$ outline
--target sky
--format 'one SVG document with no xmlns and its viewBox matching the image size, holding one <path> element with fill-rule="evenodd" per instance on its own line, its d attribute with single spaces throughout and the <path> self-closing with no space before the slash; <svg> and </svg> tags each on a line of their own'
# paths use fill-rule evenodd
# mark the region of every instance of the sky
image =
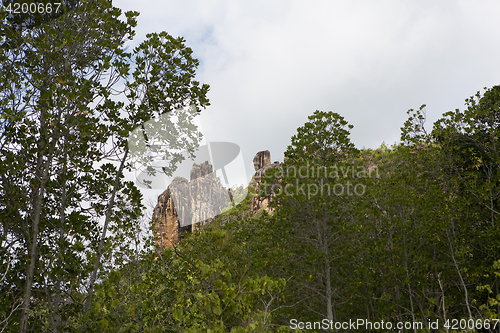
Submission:
<svg viewBox="0 0 500 333">
<path fill-rule="evenodd" d="M 118 9 L 140 11 L 133 47 L 144 40 L 147 33 L 165 31 L 174 37 L 182 36 L 200 63 L 196 80 L 210 85 L 209 97 L 211 105 L 199 116 L 207 142 L 229 142 L 239 145 L 248 178 L 254 173 L 252 159 L 259 150 L 271 151 L 271 161 L 282 161 L 284 153 L 298 127 L 303 126 L 315 110 L 338 112 L 353 126 L 351 139 L 358 148 L 377 148 L 384 142 L 389 145 L 397 142 L 409 109 L 416 109 L 426 103 L 427 129 L 445 112 L 464 107 L 464 100 L 483 88 L 500 84 L 500 1 L 459 1 L 357 0 L 345 1 L 295 0 L 253 1 L 191 0 L 121 0 L 112 2 Z"/>
</svg>

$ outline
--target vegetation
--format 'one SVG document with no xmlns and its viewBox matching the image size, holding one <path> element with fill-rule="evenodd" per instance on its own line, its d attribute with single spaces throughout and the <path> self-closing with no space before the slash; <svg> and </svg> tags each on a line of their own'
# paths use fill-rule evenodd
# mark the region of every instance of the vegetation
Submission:
<svg viewBox="0 0 500 333">
<path fill-rule="evenodd" d="M 193 106 L 197 109 L 208 106 L 208 87 L 193 80 L 198 63 L 182 38 L 174 38 L 165 33 L 154 33 L 129 53 L 123 45 L 132 37 L 138 13 L 125 12 L 125 21 L 120 20 L 121 11 L 105 0 L 64 3 L 61 14 L 29 17 L 1 12 L 0 85 L 0 332 L 290 332 L 293 319 L 302 322 L 340 323 L 358 319 L 391 323 L 395 332 L 396 322 L 422 322 L 425 326 L 408 331 L 432 331 L 427 323 L 439 321 L 439 331 L 472 331 L 473 326 L 487 332 L 499 331 L 494 320 L 500 317 L 500 174 L 500 86 L 494 86 L 466 100 L 466 109 L 446 113 L 426 132 L 424 107 L 411 111 L 401 130 L 401 144 L 358 150 L 349 139 L 351 125 L 338 113 L 315 111 L 291 139 L 282 168 L 269 169 L 257 194 L 253 187 L 233 189 L 232 195 L 240 204 L 233 208 L 232 204 L 212 223 L 168 249 L 154 249 L 154 239 L 142 231 L 144 209 L 138 188 L 123 179 L 124 171 L 148 156 L 136 156 L 128 143 L 141 143 L 138 128 L 182 107 Z M 250 213 L 253 195 L 267 196 L 273 191 L 272 212 Z M 189 135 L 192 140 L 171 141 L 170 149 L 193 148 L 200 137 Z M 180 158 L 172 153 L 170 170 L 174 170 Z M 123 100 L 112 95 L 121 83 Z M 339 331 L 329 325 L 311 331 Z"/>
<path fill-rule="evenodd" d="M 125 44 L 134 34 L 137 12 L 125 12 L 125 21 L 120 20 L 121 11 L 105 0 L 63 4 L 60 15 L 32 18 L 24 14 L 8 13 L 3 6 L 1 13 L 0 84 L 1 121 L 0 143 L 0 212 L 2 229 L 1 248 L 0 323 L 5 329 L 23 332 L 35 330 L 59 331 L 77 328 L 93 306 L 93 297 L 96 283 L 105 279 L 115 267 L 119 267 L 129 260 L 129 244 L 136 239 L 137 222 L 142 214 L 141 194 L 132 182 L 123 181 L 123 171 L 131 168 L 133 161 L 127 138 L 134 135 L 133 130 L 146 122 L 179 108 L 190 106 L 197 108 L 209 105 L 206 96 L 208 86 L 199 84 L 194 78 L 198 60 L 191 58 L 192 50 L 185 46 L 182 38 L 174 38 L 163 32 L 148 34 L 147 39 L 131 52 L 126 52 Z M 188 150 L 194 143 L 184 140 L 180 143 L 172 140 L 173 149 L 184 143 Z M 122 101 L 116 96 L 117 91 L 123 96 Z M 125 88 L 118 91 L 119 83 Z"/>
</svg>

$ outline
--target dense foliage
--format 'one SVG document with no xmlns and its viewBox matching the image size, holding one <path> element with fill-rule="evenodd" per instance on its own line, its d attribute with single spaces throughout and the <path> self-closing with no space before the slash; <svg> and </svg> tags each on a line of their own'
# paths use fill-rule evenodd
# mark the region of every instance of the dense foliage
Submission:
<svg viewBox="0 0 500 333">
<path fill-rule="evenodd" d="M 1 274 L 0 287 L 0 327 L 8 331 L 62 331 L 85 327 L 85 317 L 93 306 L 95 284 L 107 278 L 111 271 L 127 263 L 130 258 L 130 243 L 137 239 L 138 221 L 143 213 L 140 192 L 131 181 L 124 181 L 124 171 L 133 167 L 127 138 L 134 129 L 146 122 L 177 109 L 189 107 L 197 109 L 209 105 L 206 96 L 209 86 L 200 84 L 193 79 L 199 62 L 191 56 L 192 50 L 185 46 L 183 38 L 175 38 L 164 32 L 152 34 L 130 53 L 125 45 L 133 36 L 138 12 L 126 12 L 120 20 L 121 11 L 106 0 L 68 2 L 63 4 L 58 15 L 31 15 L 9 12 L 3 6 L 0 13 L 0 161 Z M 187 150 L 196 143 L 183 139 Z M 178 147 L 179 143 L 172 139 L 171 145 Z"/>
<path fill-rule="evenodd" d="M 500 86 L 495 86 L 466 100 L 466 108 L 445 113 L 429 133 L 425 130 L 425 109 L 410 110 L 401 131 L 401 144 L 358 150 L 348 138 L 353 127 L 338 113 L 315 111 L 292 139 L 281 168 L 268 169 L 257 194 L 254 187 L 234 189 L 234 198 L 248 194 L 236 208 L 231 206 L 210 225 L 186 237 L 175 247 L 160 250 L 140 225 L 146 220 L 139 191 L 133 183 L 124 180 L 124 171 L 133 168 L 128 139 L 148 123 L 184 106 L 208 106 L 208 87 L 193 80 L 198 63 L 182 38 L 174 38 L 165 33 L 153 33 L 130 53 L 124 45 L 134 35 L 136 12 L 125 13 L 125 21 L 120 20 L 121 11 L 105 0 L 65 2 L 60 15 L 15 16 L 1 11 L 0 93 L 0 330 L 4 332 L 288 332 L 296 322 L 340 323 L 360 319 L 376 322 L 423 322 L 425 327 L 406 331 L 429 331 L 427 323 L 439 321 L 439 331 L 460 331 L 463 327 L 452 328 L 453 320 L 465 320 L 493 333 L 495 320 L 500 318 L 500 205 Z M 271 211 L 261 210 L 251 215 L 252 196 L 272 197 Z M 193 141 L 171 141 L 171 148 L 192 150 L 200 136 L 194 135 Z M 338 331 L 324 326 L 311 331 Z M 114 97 L 119 85 L 123 99 Z M 172 155 L 171 171 L 179 159 Z"/>
</svg>

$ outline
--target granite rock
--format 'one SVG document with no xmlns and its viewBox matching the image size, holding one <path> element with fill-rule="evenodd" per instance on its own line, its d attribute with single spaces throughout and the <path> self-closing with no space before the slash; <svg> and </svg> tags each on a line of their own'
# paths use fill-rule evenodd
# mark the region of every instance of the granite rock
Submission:
<svg viewBox="0 0 500 333">
<path fill-rule="evenodd" d="M 152 218 L 157 239 L 157 247 L 162 248 L 173 246 L 183 237 L 183 233 L 188 232 L 192 232 L 197 229 L 202 225 L 209 223 L 230 203 L 230 197 L 228 191 L 222 185 L 220 181 L 213 172 L 213 167 L 207 161 L 199 165 L 194 165 L 190 173 L 190 181 L 181 177 L 176 177 L 162 194 L 158 198 L 158 202 L 153 212 Z"/>
<path fill-rule="evenodd" d="M 255 172 L 261 169 L 266 166 L 271 164 L 270 154 L 269 150 L 264 150 L 266 151 L 261 151 L 256 154 L 253 160 Z"/>
</svg>

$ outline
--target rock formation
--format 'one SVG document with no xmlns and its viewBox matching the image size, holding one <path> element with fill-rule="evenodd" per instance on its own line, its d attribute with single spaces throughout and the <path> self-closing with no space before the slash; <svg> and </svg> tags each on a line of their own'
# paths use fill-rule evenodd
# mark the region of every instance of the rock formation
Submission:
<svg viewBox="0 0 500 333">
<path fill-rule="evenodd" d="M 254 176 L 254 179 L 251 185 L 255 188 L 257 192 L 252 199 L 251 210 L 252 214 L 256 213 L 260 209 L 265 209 L 268 213 L 273 214 L 273 210 L 268 207 L 269 203 L 274 197 L 272 189 L 273 184 L 264 184 L 265 188 L 262 185 L 262 178 L 268 170 L 281 167 L 282 163 L 275 161 L 272 165 L 270 162 L 270 153 L 267 149 L 266 151 L 261 151 L 256 154 L 253 161 L 256 172 Z M 263 199 L 259 193 L 263 190 L 266 195 Z M 280 182 L 280 179 L 276 180 Z"/>
<path fill-rule="evenodd" d="M 234 205 L 231 191 L 224 188 L 213 171 L 213 167 L 207 161 L 200 165 L 194 165 L 190 173 L 190 181 L 182 177 L 176 177 L 168 187 L 158 198 L 158 203 L 153 212 L 154 229 L 157 237 L 157 248 L 163 248 L 173 246 L 183 238 L 183 234 L 187 232 L 193 232 L 203 225 L 211 223 L 232 201 Z M 272 215 L 274 211 L 268 206 L 273 197 L 271 188 L 273 184 L 262 184 L 262 178 L 267 170 L 281 167 L 281 162 L 270 163 L 270 151 L 260 151 L 255 156 L 253 162 L 256 171 L 253 182 L 249 185 L 254 187 L 257 191 L 265 190 L 270 194 L 262 199 L 258 193 L 252 198 L 251 209 L 252 215 L 262 208 Z"/>
<path fill-rule="evenodd" d="M 152 217 L 154 224 L 154 232 L 157 238 L 156 243 L 158 248 L 163 248 L 171 246 L 179 239 L 180 230 L 179 229 L 178 214 L 173 202 L 173 198 L 169 188 L 158 197 L 158 203 L 154 209 Z"/>
<path fill-rule="evenodd" d="M 192 232 L 199 228 L 199 226 L 209 223 L 227 206 L 230 201 L 229 193 L 222 185 L 220 181 L 213 172 L 213 167 L 207 161 L 202 164 L 194 167 L 190 173 L 190 179 L 189 183 L 184 177 L 176 177 L 169 186 L 158 198 L 158 203 L 154 209 L 152 217 L 155 227 L 154 229 L 157 237 L 157 246 L 161 248 L 173 246 L 181 239 L 184 232 Z"/>
<path fill-rule="evenodd" d="M 210 222 L 221 213 L 224 208 L 229 204 L 230 200 L 228 190 L 223 187 L 220 181 L 213 172 L 212 166 L 206 162 L 192 169 L 190 175 L 190 190 L 189 197 L 190 201 L 189 206 L 191 210 L 191 222 L 193 231 L 199 226 Z"/>
<path fill-rule="evenodd" d="M 271 164 L 270 161 L 270 152 L 267 150 L 263 151 L 261 151 L 256 154 L 253 160 L 255 171 L 257 171 L 261 169 L 266 166 Z"/>
</svg>

